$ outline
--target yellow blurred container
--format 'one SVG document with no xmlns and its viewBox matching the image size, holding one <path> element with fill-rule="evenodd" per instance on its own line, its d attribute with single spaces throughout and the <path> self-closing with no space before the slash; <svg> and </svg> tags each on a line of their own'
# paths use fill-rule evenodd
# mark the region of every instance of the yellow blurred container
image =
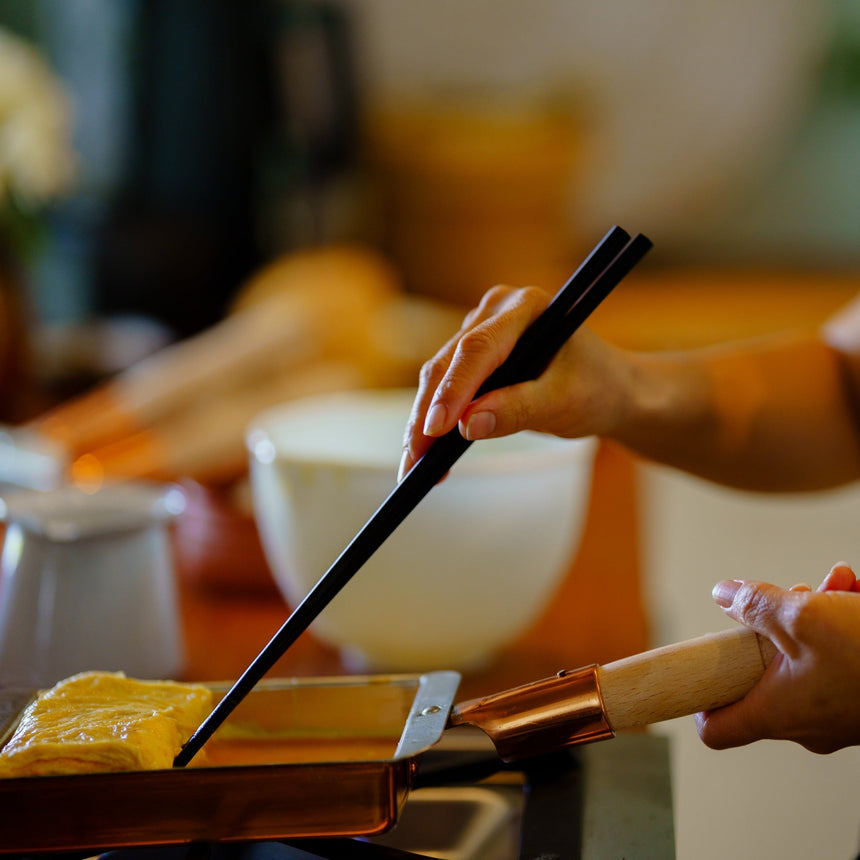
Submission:
<svg viewBox="0 0 860 860">
<path fill-rule="evenodd" d="M 567 276 L 579 250 L 574 237 L 575 208 L 571 203 L 573 178 L 584 162 L 586 132 L 570 109 L 558 110 L 541 106 L 459 100 L 443 101 L 429 99 L 379 108 L 369 114 L 366 129 L 367 158 L 381 197 L 385 246 L 394 261 L 400 266 L 408 289 L 443 300 L 471 306 L 494 283 L 538 284 L 554 291 Z"/>
</svg>

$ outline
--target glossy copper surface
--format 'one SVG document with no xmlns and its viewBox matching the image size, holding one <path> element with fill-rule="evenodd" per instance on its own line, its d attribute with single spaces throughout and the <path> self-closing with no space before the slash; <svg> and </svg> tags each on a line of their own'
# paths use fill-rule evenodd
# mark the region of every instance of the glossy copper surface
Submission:
<svg viewBox="0 0 860 860">
<path fill-rule="evenodd" d="M 507 761 L 554 751 L 566 747 L 613 737 L 614 733 L 607 719 L 599 685 L 596 665 L 592 665 L 508 690 L 454 705 L 448 725 L 474 725 L 486 733 L 493 742 L 500 756 Z"/>
</svg>

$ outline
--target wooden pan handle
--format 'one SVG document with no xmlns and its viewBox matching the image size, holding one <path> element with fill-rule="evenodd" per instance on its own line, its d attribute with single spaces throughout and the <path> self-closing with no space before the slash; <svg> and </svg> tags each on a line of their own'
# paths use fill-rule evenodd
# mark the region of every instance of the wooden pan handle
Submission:
<svg viewBox="0 0 860 860">
<path fill-rule="evenodd" d="M 663 647 L 625 658 L 598 668 L 598 677 L 607 719 L 615 731 L 667 720 L 726 705 L 741 699 L 760 678 L 776 653 L 776 647 L 768 640 L 743 626 Z"/>
</svg>

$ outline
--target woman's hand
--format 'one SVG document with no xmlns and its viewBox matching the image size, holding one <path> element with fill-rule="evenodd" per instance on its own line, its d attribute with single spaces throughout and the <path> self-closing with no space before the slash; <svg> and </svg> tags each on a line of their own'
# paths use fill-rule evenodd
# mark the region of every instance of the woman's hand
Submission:
<svg viewBox="0 0 860 860">
<path fill-rule="evenodd" d="M 739 746 L 764 738 L 792 740 L 816 753 L 828 753 L 860 742 L 860 583 L 849 566 L 841 563 L 834 566 L 815 593 L 805 584 L 789 590 L 754 581 L 724 581 L 714 587 L 714 598 L 728 615 L 770 639 L 780 650 L 759 682 L 740 702 L 696 716 L 698 732 L 705 745 L 717 749 Z"/>
<path fill-rule="evenodd" d="M 510 434 L 527 428 L 570 438 L 607 432 L 612 427 L 622 402 L 621 384 L 629 375 L 621 352 L 610 347 L 587 329 L 581 329 L 560 351 L 539 379 L 492 391 L 473 401 L 480 386 L 510 353 L 520 336 L 550 302 L 552 296 L 537 288 L 494 287 L 482 299 L 480 305 L 467 315 L 460 330 L 439 352 L 422 367 L 417 394 L 405 433 L 399 477 L 403 477 L 435 439 L 459 425 L 461 434 L 471 441 Z"/>
</svg>

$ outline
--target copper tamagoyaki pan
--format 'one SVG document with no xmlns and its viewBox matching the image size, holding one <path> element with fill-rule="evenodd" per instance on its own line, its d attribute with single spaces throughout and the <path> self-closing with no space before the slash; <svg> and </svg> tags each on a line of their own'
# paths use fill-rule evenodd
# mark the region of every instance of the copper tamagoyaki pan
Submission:
<svg viewBox="0 0 860 860">
<path fill-rule="evenodd" d="M 148 771 L 25 777 L 0 779 L 0 854 L 103 850 L 118 847 L 334 836 L 375 836 L 393 827 L 414 783 L 421 755 L 438 742 L 448 726 L 475 725 L 488 735 L 502 760 L 508 761 L 615 736 L 615 732 L 723 705 L 741 698 L 762 674 L 773 655 L 773 646 L 747 629 L 738 628 L 657 649 L 601 666 L 589 666 L 479 699 L 452 705 L 461 676 L 448 670 L 423 674 L 262 681 L 248 694 L 188 767 Z M 0 689 L 0 746 L 5 743 L 34 691 Z M 226 685 L 212 685 L 216 693 L 227 693 Z"/>
</svg>

